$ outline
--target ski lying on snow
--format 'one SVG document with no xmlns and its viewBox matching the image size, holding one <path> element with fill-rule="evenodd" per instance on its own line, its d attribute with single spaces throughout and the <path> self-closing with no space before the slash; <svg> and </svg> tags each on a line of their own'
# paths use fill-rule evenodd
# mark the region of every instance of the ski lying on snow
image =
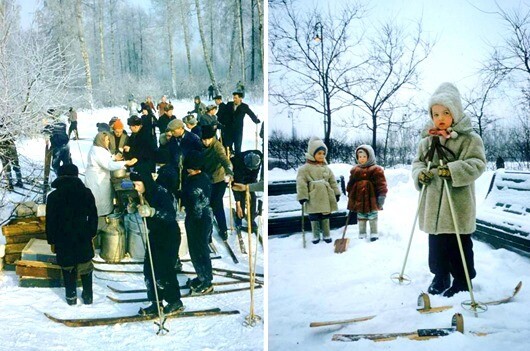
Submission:
<svg viewBox="0 0 530 351">
<path fill-rule="evenodd" d="M 101 260 L 92 259 L 92 262 L 96 264 L 115 265 L 127 265 L 138 264 L 142 264 L 145 262 L 141 261 L 134 261 L 114 262 L 108 262 Z M 219 256 L 211 256 L 210 258 L 211 260 L 216 259 L 220 259 L 223 257 Z M 191 259 L 181 259 L 180 262 L 191 262 Z"/>
<path fill-rule="evenodd" d="M 417 311 L 423 314 L 435 313 L 445 311 L 454 307 L 452 305 L 446 306 L 430 307 L 430 300 L 427 294 L 422 293 L 418 298 L 418 306 Z M 376 317 L 376 315 L 372 315 L 370 316 L 360 317 L 352 319 L 340 320 L 335 321 L 315 322 L 310 322 L 310 327 L 318 327 L 334 325 L 345 324 L 367 321 L 372 319 Z M 513 300 L 522 288 L 522 282 L 520 281 L 515 288 L 512 295 L 502 299 L 490 301 L 483 304 L 487 305 L 497 305 L 507 303 Z"/>
<path fill-rule="evenodd" d="M 250 275 L 249 272 L 239 271 L 232 270 L 228 269 L 218 268 L 212 268 L 212 270 L 222 272 L 231 273 L 233 274 L 248 275 L 246 276 Z M 260 273 L 255 273 L 256 276 L 260 277 L 264 277 L 264 274 Z"/>
<path fill-rule="evenodd" d="M 239 263 L 239 262 L 235 254 L 229 244 L 225 239 L 223 242 L 223 243 L 225 247 L 229 253 L 234 263 Z"/>
<path fill-rule="evenodd" d="M 121 323 L 138 322 L 152 320 L 159 318 L 157 314 L 144 316 L 142 315 L 136 315 L 112 317 L 98 318 L 67 319 L 63 319 L 55 317 L 47 313 L 44 313 L 46 317 L 55 322 L 63 324 L 70 327 L 85 327 L 117 324 Z M 199 316 L 213 316 L 237 314 L 241 313 L 237 310 L 222 311 L 218 308 L 209 309 L 192 311 L 181 311 L 165 315 L 165 317 L 170 318 L 201 317 Z"/>
<path fill-rule="evenodd" d="M 118 293 L 125 293 L 123 294 L 132 293 L 146 293 L 148 289 L 121 289 L 108 285 L 106 286 L 112 291 Z M 213 282 L 212 285 L 217 286 L 231 285 L 247 283 L 245 282 L 240 281 L 235 281 L 217 282 Z M 179 286 L 180 289 L 189 289 L 189 285 L 182 285 L 184 286 Z"/>
<path fill-rule="evenodd" d="M 215 295 L 236 292 L 250 290 L 250 287 L 243 287 L 245 288 L 240 288 L 223 290 L 219 291 L 215 290 L 210 293 L 206 294 L 196 294 L 190 293 L 181 295 L 181 298 L 195 297 Z M 128 303 L 145 302 L 149 301 L 147 297 L 143 298 L 131 299 L 121 299 L 117 298 L 107 295 L 107 298 L 114 302 L 119 303 Z M 262 287 L 261 285 L 256 285 L 253 289 L 258 289 Z"/>
</svg>

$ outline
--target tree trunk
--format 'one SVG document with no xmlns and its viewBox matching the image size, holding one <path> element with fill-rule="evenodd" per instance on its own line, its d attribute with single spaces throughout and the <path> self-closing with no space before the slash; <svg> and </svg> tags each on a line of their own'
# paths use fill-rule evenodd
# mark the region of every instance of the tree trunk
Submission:
<svg viewBox="0 0 530 351">
<path fill-rule="evenodd" d="M 374 155 L 376 156 L 378 155 L 376 142 L 377 140 L 377 115 L 376 113 L 372 113 L 372 147 L 374 151 Z"/>
<path fill-rule="evenodd" d="M 216 64 L 215 63 L 215 59 L 214 40 L 214 20 L 213 16 L 214 12 L 214 7 L 213 0 L 209 0 L 208 5 L 209 12 L 210 32 L 210 47 L 212 51 L 211 53 L 211 57 L 212 65 Z"/>
<path fill-rule="evenodd" d="M 241 79 L 241 80 L 244 84 L 246 81 L 245 63 L 244 36 L 243 28 L 242 9 L 242 1 L 240 0 L 236 0 L 237 2 L 237 7 L 236 12 L 238 21 L 239 43 L 238 42 L 240 57 Z"/>
<path fill-rule="evenodd" d="M 190 42 L 190 37 L 188 25 L 188 15 L 189 5 L 188 0 L 181 0 L 181 10 L 179 11 L 181 16 L 181 21 L 183 28 L 185 46 L 188 66 L 188 78 L 191 79 L 192 75 L 191 55 Z"/>
<path fill-rule="evenodd" d="M 87 96 L 90 108 L 94 109 L 93 94 L 92 81 L 91 74 L 89 57 L 84 36 L 83 31 L 82 4 L 82 0 L 77 0 L 75 5 L 77 24 L 78 33 L 78 37 L 80 45 L 82 57 L 83 58 L 85 71 Z"/>
<path fill-rule="evenodd" d="M 255 16 L 254 14 L 255 0 L 251 0 L 251 75 L 250 79 L 252 83 L 253 82 L 255 81 L 255 30 Z"/>
<path fill-rule="evenodd" d="M 204 54 L 204 59 L 206 64 L 210 79 L 211 84 L 215 87 L 217 85 L 214 72 L 209 49 L 206 40 L 204 33 L 204 27 L 203 27 L 201 11 L 199 0 L 195 0 L 198 24 L 200 36 Z"/>
<path fill-rule="evenodd" d="M 105 64 L 104 42 L 103 31 L 103 18 L 104 14 L 103 11 L 104 3 L 103 5 L 104 0 L 99 0 L 99 34 L 100 56 L 100 83 L 104 83 L 106 79 Z"/>
<path fill-rule="evenodd" d="M 173 30 L 172 21 L 166 19 L 167 30 L 167 34 L 169 53 L 169 63 L 171 75 L 171 82 L 172 92 L 173 96 L 177 97 L 177 76 L 176 67 L 174 63 L 173 44 Z M 166 12 L 167 14 L 171 13 L 170 3 L 167 0 L 166 5 Z"/>
<path fill-rule="evenodd" d="M 115 12 L 115 0 L 111 0 L 110 5 L 110 9 L 109 13 L 110 17 L 110 29 L 111 51 L 111 57 L 112 63 L 111 68 L 111 72 L 115 72 L 116 66 L 116 58 L 115 37 L 115 30 L 114 26 L 115 20 L 114 16 Z"/>
<path fill-rule="evenodd" d="M 236 11 L 232 11 L 234 14 L 234 18 L 233 22 L 231 38 L 230 45 L 230 54 L 229 63 L 228 74 L 227 76 L 229 80 L 232 76 L 234 63 L 234 50 L 236 37 L 237 19 Z"/>
<path fill-rule="evenodd" d="M 264 60 L 263 55 L 264 55 L 263 32 L 263 17 L 262 0 L 256 0 L 257 2 L 258 17 L 259 25 L 258 30 L 259 38 L 259 46 L 260 56 L 259 54 L 260 62 L 260 67 L 263 71 L 263 64 Z"/>
</svg>

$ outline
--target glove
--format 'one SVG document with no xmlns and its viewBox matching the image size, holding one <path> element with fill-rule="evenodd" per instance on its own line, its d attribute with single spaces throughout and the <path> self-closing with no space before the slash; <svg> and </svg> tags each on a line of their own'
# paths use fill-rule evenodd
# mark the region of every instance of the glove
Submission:
<svg viewBox="0 0 530 351">
<path fill-rule="evenodd" d="M 299 202 L 303 207 L 304 203 L 305 203 L 309 200 L 306 199 L 303 199 L 299 200 Z"/>
<path fill-rule="evenodd" d="M 383 206 L 385 202 L 386 196 L 378 196 L 377 199 L 377 204 L 380 209 L 383 209 Z"/>
<path fill-rule="evenodd" d="M 418 178 L 419 182 L 423 185 L 429 185 L 432 180 L 434 176 L 434 175 L 431 171 L 423 170 L 422 170 L 419 175 Z"/>
<path fill-rule="evenodd" d="M 141 217 L 153 217 L 156 211 L 155 209 L 147 205 L 139 205 L 138 208 L 138 213 L 139 213 Z"/>
<path fill-rule="evenodd" d="M 443 165 L 438 167 L 438 176 L 444 179 L 451 179 L 451 173 L 449 168 L 447 165 Z"/>
<path fill-rule="evenodd" d="M 340 194 L 335 196 L 336 198 L 337 203 L 338 202 L 340 198 Z"/>
</svg>

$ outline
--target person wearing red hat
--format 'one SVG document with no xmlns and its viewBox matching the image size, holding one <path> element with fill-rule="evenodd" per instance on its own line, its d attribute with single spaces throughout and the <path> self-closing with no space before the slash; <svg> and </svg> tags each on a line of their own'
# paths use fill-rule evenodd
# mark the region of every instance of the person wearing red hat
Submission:
<svg viewBox="0 0 530 351">
<path fill-rule="evenodd" d="M 123 147 L 126 145 L 129 138 L 127 134 L 124 130 L 123 122 L 119 118 L 112 124 L 112 134 L 110 140 L 109 151 L 114 155 L 118 154 L 123 152 Z"/>
</svg>

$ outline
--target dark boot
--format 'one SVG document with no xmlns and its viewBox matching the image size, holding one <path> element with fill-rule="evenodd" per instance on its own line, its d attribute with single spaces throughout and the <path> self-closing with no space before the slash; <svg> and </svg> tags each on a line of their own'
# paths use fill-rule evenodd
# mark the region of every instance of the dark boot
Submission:
<svg viewBox="0 0 530 351">
<path fill-rule="evenodd" d="M 90 273 L 82 275 L 81 276 L 82 283 L 83 289 L 82 295 L 83 303 L 87 305 L 92 304 L 93 300 L 92 278 L 92 272 L 90 272 Z"/>
<path fill-rule="evenodd" d="M 180 259 L 180 258 L 177 257 L 177 260 L 175 266 L 175 270 L 177 273 L 181 273 L 183 269 L 183 265 Z"/>
<path fill-rule="evenodd" d="M 143 316 L 152 315 L 157 315 L 159 311 L 158 312 L 158 307 L 155 301 L 148 306 L 148 307 L 139 309 L 138 314 Z M 159 306 L 163 309 L 163 304 L 162 306 L 161 302 Z"/>
<path fill-rule="evenodd" d="M 446 274 L 439 274 L 435 275 L 428 289 L 428 293 L 432 295 L 437 295 L 441 294 L 450 287 L 450 274 L 448 273 Z"/>
<path fill-rule="evenodd" d="M 210 282 L 204 281 L 198 286 L 194 288 L 193 286 L 191 287 L 190 288 L 194 295 L 195 294 L 200 295 L 204 295 L 212 293 L 214 289 L 212 283 Z"/>
<path fill-rule="evenodd" d="M 66 302 L 70 305 L 76 305 L 77 303 L 77 293 L 76 291 L 77 285 L 76 283 L 77 273 L 75 269 L 71 270 L 73 271 L 62 270 L 63 279 L 64 281 Z"/>
<path fill-rule="evenodd" d="M 314 244 L 318 244 L 320 241 L 320 221 L 316 220 L 317 221 L 311 221 L 311 225 L 313 237 L 312 243 Z"/>
<path fill-rule="evenodd" d="M 320 223 L 321 225 L 323 236 L 323 238 L 324 242 L 329 243 L 333 242 L 332 241 L 330 234 L 330 219 L 328 218 L 324 219 L 322 219 Z"/>
<path fill-rule="evenodd" d="M 170 303 L 164 307 L 163 312 L 164 310 L 164 314 L 170 314 L 178 312 L 184 310 L 184 306 L 181 300 L 177 300 L 176 302 Z"/>
<path fill-rule="evenodd" d="M 454 279 L 453 283 L 450 288 L 446 290 L 443 294 L 444 297 L 451 297 L 457 293 L 464 291 L 469 291 L 467 284 L 465 280 L 455 279 Z"/>
</svg>

